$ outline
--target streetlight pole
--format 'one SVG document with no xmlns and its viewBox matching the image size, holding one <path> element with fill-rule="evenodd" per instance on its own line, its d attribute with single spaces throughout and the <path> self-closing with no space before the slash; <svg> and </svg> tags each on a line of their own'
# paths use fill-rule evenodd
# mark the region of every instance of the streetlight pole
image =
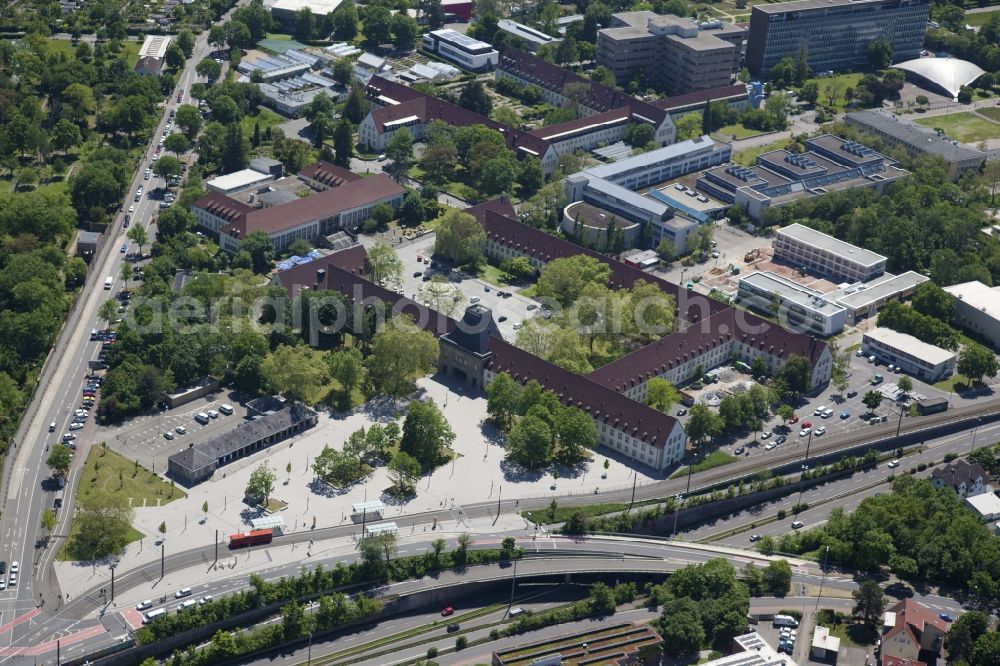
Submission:
<svg viewBox="0 0 1000 666">
<path fill-rule="evenodd" d="M 825 548 L 823 563 L 822 567 L 821 582 L 817 598 L 816 607 L 818 608 L 819 603 L 822 596 L 823 587 L 825 580 L 825 575 L 827 566 L 827 562 L 829 550 L 828 544 Z"/>
<path fill-rule="evenodd" d="M 684 495 L 678 494 L 676 495 L 675 512 L 675 517 L 672 536 L 671 537 L 672 541 L 675 538 L 676 534 L 678 520 L 681 504 L 684 498 Z"/>
<path fill-rule="evenodd" d="M 518 560 L 516 557 L 514 560 L 514 567 L 512 581 L 510 597 L 509 603 L 506 615 L 510 613 L 513 603 L 516 581 L 516 572 Z"/>
<path fill-rule="evenodd" d="M 980 426 L 981 418 L 977 416 L 976 422 L 974 427 L 972 443 L 972 452 L 974 452 L 976 447 L 976 440 L 979 424 Z"/>
<path fill-rule="evenodd" d="M 799 495 L 796 507 L 799 510 L 801 506 L 801 501 L 803 490 L 805 475 L 809 468 L 807 465 L 803 464 L 801 466 L 800 482 L 800 486 Z M 796 514 L 800 513 L 797 509 Z"/>
<path fill-rule="evenodd" d="M 307 666 L 311 663 L 311 646 L 313 634 L 310 631 L 308 634 L 308 645 L 307 662 Z"/>
<path fill-rule="evenodd" d="M 111 579 L 110 585 L 111 593 L 111 600 L 112 604 L 114 602 L 115 592 L 114 593 L 115 587 L 115 565 L 110 565 Z"/>
<path fill-rule="evenodd" d="M 811 427 L 810 430 L 807 442 L 807 447 L 803 463 L 806 463 L 808 461 L 809 453 L 811 446 L 811 441 L 813 437 L 813 431 Z"/>
<path fill-rule="evenodd" d="M 899 406 L 900 410 L 899 417 L 897 425 L 896 436 L 897 437 L 899 437 L 899 435 L 901 428 L 901 423 L 904 413 L 902 406 L 902 405 Z"/>
</svg>

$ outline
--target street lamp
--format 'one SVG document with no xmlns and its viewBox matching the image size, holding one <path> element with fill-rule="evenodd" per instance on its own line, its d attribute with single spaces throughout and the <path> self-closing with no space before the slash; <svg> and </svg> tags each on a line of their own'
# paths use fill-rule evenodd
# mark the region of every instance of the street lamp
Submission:
<svg viewBox="0 0 1000 666">
<path fill-rule="evenodd" d="M 822 596 L 823 586 L 825 581 L 825 577 L 827 565 L 827 561 L 829 550 L 828 544 L 825 548 L 822 568 L 821 579 L 821 583 L 818 594 L 817 598 L 816 607 L 818 608 L 819 603 Z"/>
<path fill-rule="evenodd" d="M 979 426 L 981 422 L 981 417 L 977 417 L 973 432 L 972 447 L 971 451 L 974 452 L 976 447 L 976 439 Z"/>
<path fill-rule="evenodd" d="M 806 464 L 802 464 L 801 467 L 800 483 L 800 487 L 798 501 L 796 507 L 796 514 L 798 514 L 801 506 L 801 501 L 803 490 L 803 486 L 805 477 L 805 473 L 810 469 Z"/>
<path fill-rule="evenodd" d="M 672 541 L 676 535 L 677 525 L 679 514 L 680 508 L 684 498 L 684 495 L 678 493 L 675 497 L 676 500 L 674 514 L 675 512 L 675 517 L 672 536 L 671 537 Z"/>
</svg>

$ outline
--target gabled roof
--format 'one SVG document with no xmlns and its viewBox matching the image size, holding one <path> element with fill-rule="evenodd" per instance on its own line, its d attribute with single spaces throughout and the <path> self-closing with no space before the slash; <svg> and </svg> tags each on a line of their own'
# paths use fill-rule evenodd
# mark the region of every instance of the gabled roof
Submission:
<svg viewBox="0 0 1000 666">
<path fill-rule="evenodd" d="M 565 369 L 495 337 L 491 337 L 488 347 L 493 354 L 488 366 L 493 373 L 506 372 L 521 384 L 534 379 L 544 388 L 553 391 L 564 405 L 578 407 L 600 422 L 608 424 L 652 445 L 662 447 L 676 425 L 675 418 L 629 398 L 611 389 Z"/>
<path fill-rule="evenodd" d="M 151 56 L 146 56 L 139 59 L 134 66 L 134 71 L 159 71 L 163 63 L 163 59 Z"/>
<path fill-rule="evenodd" d="M 948 629 L 947 623 L 936 614 L 912 599 L 907 598 L 890 607 L 887 611 L 895 614 L 895 625 L 886 631 L 883 637 L 884 642 L 901 633 L 906 633 L 918 647 L 921 642 L 921 636 L 928 626 L 934 627 L 942 634 L 947 633 Z"/>
<path fill-rule="evenodd" d="M 977 462 L 970 463 L 962 459 L 958 459 L 942 467 L 935 468 L 932 472 L 931 479 L 939 480 L 946 486 L 952 488 L 957 488 L 963 483 L 974 484 L 977 479 L 986 479 L 986 474 L 984 468 Z"/>
<path fill-rule="evenodd" d="M 248 213 L 253 212 L 255 208 L 235 199 L 218 192 L 212 191 L 193 202 L 192 206 L 203 210 L 230 223 L 235 222 Z"/>
<path fill-rule="evenodd" d="M 359 243 L 310 262 L 295 265 L 287 270 L 281 271 L 275 276 L 273 284 L 277 284 L 284 287 L 290 297 L 294 297 L 296 287 L 327 288 L 318 284 L 320 274 L 324 276 L 331 266 L 352 274 L 363 277 L 367 276 L 367 256 L 364 246 Z"/>
<path fill-rule="evenodd" d="M 305 167 L 298 174 L 300 178 L 311 179 L 330 187 L 336 187 L 347 182 L 351 182 L 362 179 L 363 177 L 344 168 L 322 160 Z"/>
<path fill-rule="evenodd" d="M 629 108 L 632 116 L 659 126 L 669 114 L 650 103 L 637 99 L 613 87 L 588 79 L 525 51 L 512 47 L 507 47 L 501 54 L 496 69 L 508 72 L 541 87 L 562 94 L 567 84 L 583 84 L 587 86 L 586 94 L 579 100 L 582 105 L 599 112 L 604 112 L 623 107 Z"/>
<path fill-rule="evenodd" d="M 656 107 L 667 110 L 673 110 L 696 104 L 714 101 L 728 101 L 738 98 L 748 98 L 746 86 L 742 84 L 729 86 L 723 86 L 666 98 L 650 102 Z"/>
<path fill-rule="evenodd" d="M 369 177 L 342 184 L 341 186 L 323 191 L 284 205 L 260 209 L 254 209 L 241 219 L 221 230 L 240 239 L 244 238 L 249 234 L 259 230 L 272 234 L 359 207 L 370 203 L 382 201 L 406 193 L 401 186 L 384 174 L 376 174 Z"/>
<path fill-rule="evenodd" d="M 503 133 L 508 150 L 534 155 L 541 159 L 550 147 L 548 142 L 532 133 L 522 131 L 499 123 L 479 114 L 442 99 L 412 89 L 376 76 L 371 79 L 365 92 L 369 99 L 388 106 L 371 111 L 372 118 L 379 132 L 391 131 L 396 124 L 406 124 L 410 119 L 424 125 L 438 119 L 452 126 L 482 125 Z"/>
</svg>

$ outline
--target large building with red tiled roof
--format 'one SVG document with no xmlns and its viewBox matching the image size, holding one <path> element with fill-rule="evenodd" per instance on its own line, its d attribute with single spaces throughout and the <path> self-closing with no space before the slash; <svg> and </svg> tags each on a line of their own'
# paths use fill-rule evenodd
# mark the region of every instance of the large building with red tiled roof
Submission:
<svg viewBox="0 0 1000 666">
<path fill-rule="evenodd" d="M 888 608 L 885 614 L 884 627 L 880 651 L 884 666 L 888 657 L 915 662 L 928 660 L 920 657 L 938 657 L 949 623 L 941 619 L 939 615 L 913 599 L 907 598 Z"/>
</svg>

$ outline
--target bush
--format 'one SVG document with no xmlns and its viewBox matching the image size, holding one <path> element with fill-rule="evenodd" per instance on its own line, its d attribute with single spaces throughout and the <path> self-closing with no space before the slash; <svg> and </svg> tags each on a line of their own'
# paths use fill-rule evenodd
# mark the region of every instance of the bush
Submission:
<svg viewBox="0 0 1000 666">
<path fill-rule="evenodd" d="M 958 454 L 954 452 L 947 452 L 944 457 L 944 462 L 947 463 L 954 461 L 958 458 Z"/>
<path fill-rule="evenodd" d="M 426 653 L 427 659 L 432 659 L 438 657 L 438 648 L 433 646 L 428 648 Z"/>
<path fill-rule="evenodd" d="M 455 645 L 455 650 L 458 651 L 464 650 L 468 645 L 468 641 L 467 637 L 463 636 L 459 636 L 456 640 Z"/>
<path fill-rule="evenodd" d="M 924 471 L 927 469 L 927 465 L 925 463 L 921 463 L 917 465 L 917 470 L 920 472 Z"/>
<path fill-rule="evenodd" d="M 777 512 L 777 519 L 780 520 L 784 520 L 786 517 L 786 512 L 783 508 Z"/>
</svg>

